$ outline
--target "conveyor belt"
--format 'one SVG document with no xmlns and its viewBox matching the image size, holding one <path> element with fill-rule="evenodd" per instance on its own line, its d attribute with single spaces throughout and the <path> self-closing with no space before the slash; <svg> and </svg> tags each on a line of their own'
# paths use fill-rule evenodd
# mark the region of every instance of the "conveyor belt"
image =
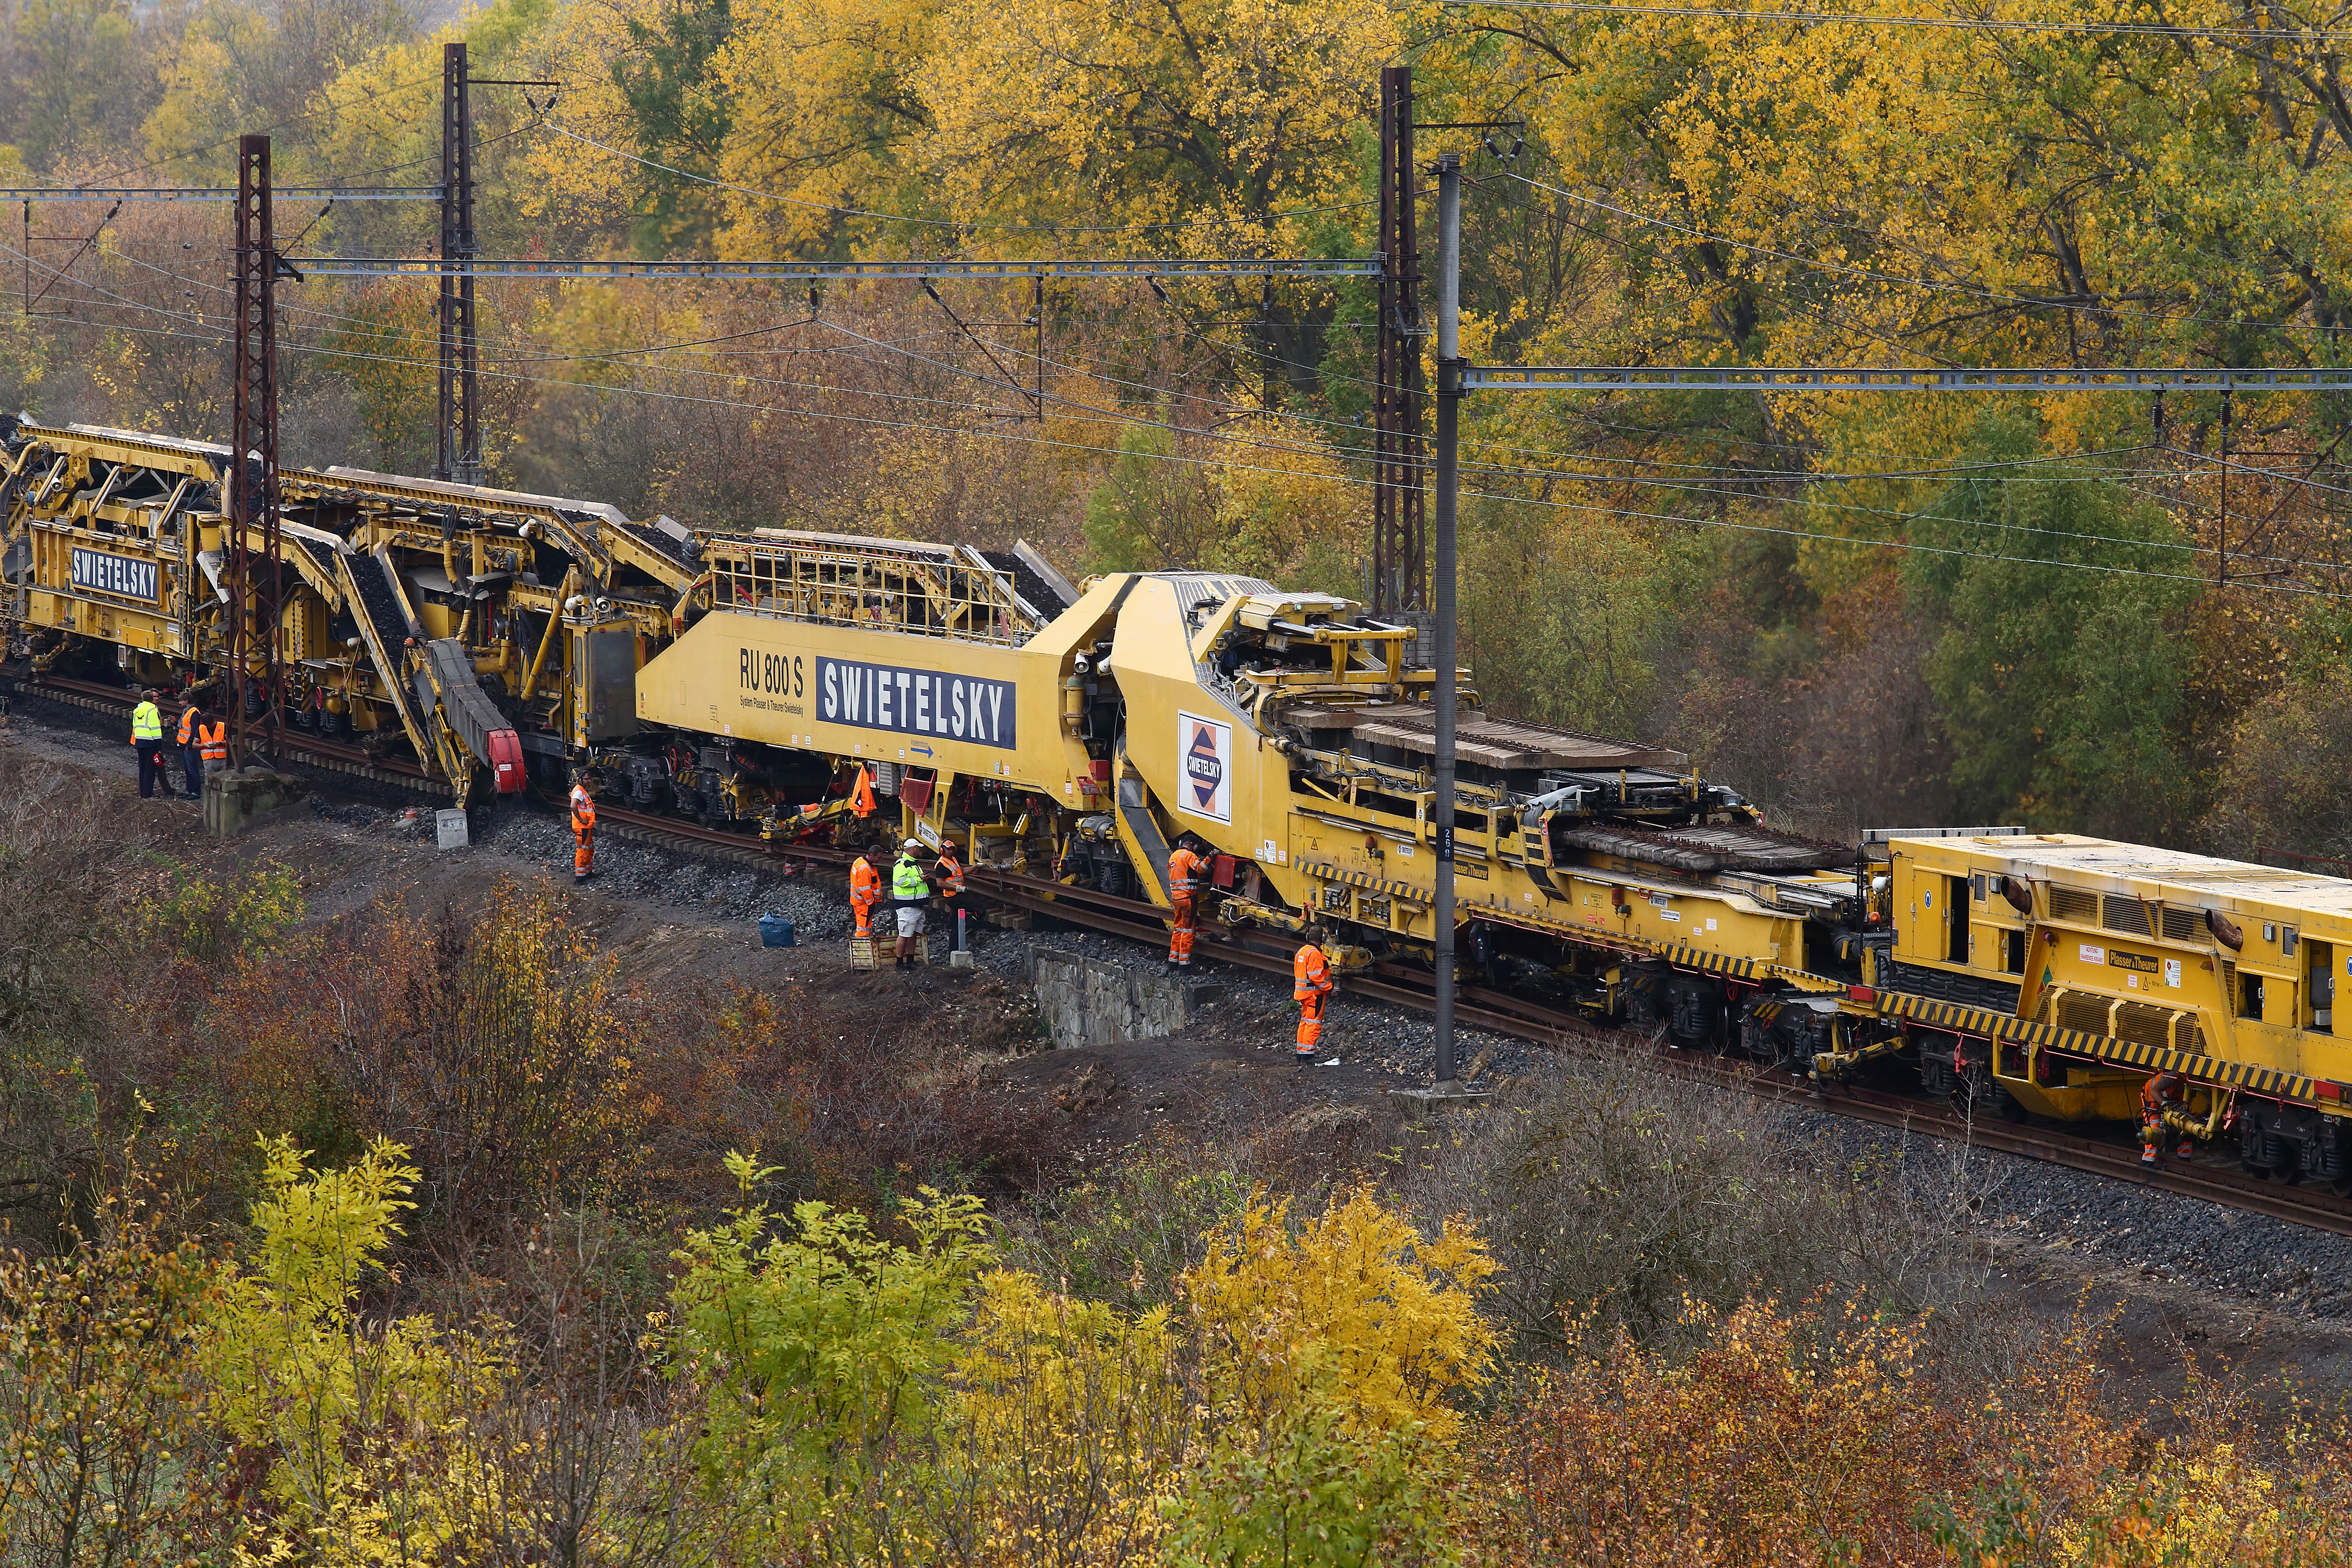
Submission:
<svg viewBox="0 0 2352 1568">
<path fill-rule="evenodd" d="M 401 674 L 402 658 L 408 634 L 406 619 L 379 562 L 372 557 L 345 552 L 335 559 L 348 605 L 357 612 L 353 616 L 374 662 L 380 681 L 401 718 L 419 760 L 429 763 L 435 754 Z"/>
<path fill-rule="evenodd" d="M 1067 606 L 1061 595 L 1013 552 L 982 551 L 979 552 L 992 567 L 1012 579 L 1016 593 L 1043 621 L 1049 621 Z"/>
<path fill-rule="evenodd" d="M 511 746 L 516 726 L 500 712 L 479 686 L 471 654 L 458 638 L 435 639 L 425 645 L 431 687 L 437 693 L 442 717 L 477 759 L 495 768 L 500 758 L 493 754 L 491 737 L 503 731 Z"/>
<path fill-rule="evenodd" d="M 683 543 L 656 529 L 632 522 L 607 525 L 624 533 L 646 549 L 669 561 L 681 572 L 691 574 L 697 570 Z"/>
</svg>

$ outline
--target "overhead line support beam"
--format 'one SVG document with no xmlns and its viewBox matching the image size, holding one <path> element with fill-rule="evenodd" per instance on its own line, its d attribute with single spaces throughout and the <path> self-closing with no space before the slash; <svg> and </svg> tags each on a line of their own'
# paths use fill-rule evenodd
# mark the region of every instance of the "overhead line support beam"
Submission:
<svg viewBox="0 0 2352 1568">
<path fill-rule="evenodd" d="M 2352 390 L 2352 369 L 2157 368 L 2107 369 L 2038 368 L 1909 369 L 1811 366 L 1772 367 L 1650 367 L 1489 366 L 1464 368 L 1465 391 L 1533 392 L 1594 390 L 1768 390 L 1841 392 L 1963 392 L 2296 391 Z"/>
<path fill-rule="evenodd" d="M 1378 256 L 1363 258 L 1339 258 L 845 262 L 560 260 L 358 258 L 306 258 L 294 262 L 306 276 L 348 276 L 758 280 L 789 281 L 1073 279 L 1184 279 L 1264 277 L 1308 279 L 1381 278 L 1383 263 Z"/>
<path fill-rule="evenodd" d="M 232 431 L 224 481 L 229 515 L 227 718 L 234 762 L 240 766 L 274 751 L 280 691 L 278 621 L 281 606 L 275 289 L 280 262 L 274 240 L 270 137 L 247 133 L 239 142 L 239 195 L 236 211 L 236 289 L 232 346 Z"/>
<path fill-rule="evenodd" d="M 163 202 L 200 202 L 233 204 L 239 198 L 236 187 L 77 187 L 62 189 L 37 188 L 0 188 L 0 199 L 36 202 L 105 200 L 131 203 Z M 297 186 L 276 188 L 275 195 L 301 199 L 326 198 L 347 201 L 438 201 L 442 195 L 442 187 L 359 187 Z"/>
</svg>

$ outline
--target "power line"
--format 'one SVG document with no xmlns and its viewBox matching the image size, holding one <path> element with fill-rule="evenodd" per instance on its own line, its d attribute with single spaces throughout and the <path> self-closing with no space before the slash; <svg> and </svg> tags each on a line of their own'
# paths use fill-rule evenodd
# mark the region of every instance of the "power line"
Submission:
<svg viewBox="0 0 2352 1568">
<path fill-rule="evenodd" d="M 1204 258 L 866 261 L 844 262 L 530 259 L 480 259 L 430 258 L 290 258 L 286 261 L 307 276 L 532 278 L 659 280 L 704 279 L 812 282 L 851 280 L 955 279 L 997 280 L 1037 279 L 1376 278 L 1381 274 L 1381 258 Z"/>
<path fill-rule="evenodd" d="M 1055 395 L 1052 402 L 1113 425 L 1136 426 L 1160 428 L 1180 436 L 1192 436 L 1236 444 L 1262 450 L 1285 452 L 1338 463 L 1360 461 L 1360 455 L 1328 445 L 1276 440 L 1236 435 L 1213 430 L 1193 430 L 1158 420 L 1139 419 L 1115 409 L 1108 409 Z M 1718 500 L 1747 500 L 1747 494 L 1707 485 L 1630 475 L 1597 475 L 1569 470 L 1536 468 L 1491 464 L 1471 464 L 1471 471 L 1493 477 L 1535 481 L 1636 485 L 1650 489 L 1670 490 Z M 780 386 L 794 390 L 809 390 L 928 403 L 971 411 L 998 414 L 999 410 L 978 405 L 897 394 L 874 389 L 829 387 L 822 384 L 799 383 L 762 377 L 746 378 L 736 373 L 655 366 L 674 374 L 720 375 L 734 381 L 751 380 L 756 384 Z M 2201 546 L 2190 542 L 2180 542 L 2083 534 L 2059 530 L 2045 530 L 2008 523 L 1975 521 L 1970 525 L 2006 527 L 2012 531 L 2123 544 L 2148 545 L 2157 548 L 2182 550 L 2194 553 L 2221 553 L 2217 547 Z M 918 363 L 971 377 L 992 386 L 1005 385 L 1001 377 L 991 377 L 948 362 L 932 359 L 896 344 L 859 333 L 836 323 L 819 321 L 815 323 L 845 333 L 866 344 L 898 353 Z M 1836 510 L 1914 520 L 1915 514 L 1849 502 L 1827 501 L 1812 498 L 1807 504 Z M 186 320 L 185 315 L 149 305 L 101 289 L 95 291 L 132 309 L 164 315 L 167 319 Z M 2336 567 L 2338 563 L 2311 561 L 2296 558 L 2247 555 L 2241 558 L 2284 565 L 2326 569 Z M 1836 478 L 1889 478 L 1899 477 L 1882 473 L 1858 476 L 1793 475 L 1775 476 L 1816 484 Z M 2282 478 L 2319 489 L 2332 489 L 2296 476 L 2279 476 L 2268 470 L 2249 469 L 2271 479 Z M 405 355 L 352 355 L 349 357 L 379 359 L 387 363 L 421 363 Z M 1962 472 L 1948 476 L 1971 485 L 1986 482 L 1977 474 Z M 1885 372 L 1874 374 L 1902 376 L 1932 375 L 1937 373 Z M 548 384 L 577 386 L 583 384 L 536 378 Z M 760 331 L 773 331 L 807 322 L 778 323 Z M 1540 453 L 1536 454 L 1576 460 L 1577 454 Z M 2071 460 L 2063 457 L 2023 461 L 2060 462 Z M 1074 370 L 1078 368 L 1055 360 L 1056 368 Z M 590 363 L 603 356 L 572 356 Z M 36 261 L 44 270 L 55 273 L 56 269 Z M 310 352 L 345 353 L 349 351 L 313 350 Z M 402 334 L 365 334 L 396 338 Z M 2119 479 L 2119 476 L 2106 475 L 2101 477 Z M 1709 370 L 1707 375 L 1724 373 Z M 11 248 L 0 245 L 0 251 Z"/>
<path fill-rule="evenodd" d="M 2210 585 L 2212 581 L 2200 575 L 1995 552 L 1732 521 L 1727 519 L 1664 514 L 1625 508 L 1472 490 L 1465 492 L 1477 499 L 1647 521 L 1796 538 L 1843 545 Z M 1121 448 L 1022 434 L 1013 429 L 950 426 L 827 411 L 807 410 L 631 386 L 604 386 L 486 370 L 481 374 L 520 384 L 544 385 L 877 427 L 911 430 L 965 438 L 975 437 L 1109 457 L 1127 455 Z M 1147 453 L 1157 461 L 1292 477 L 1296 471 L 1172 453 Z M 366 353 L 290 343 L 289 351 L 339 359 L 422 366 L 432 362 L 414 357 Z M 2294 584 L 2233 580 L 2231 586 L 2338 601 L 2352 596 Z M 116 326 L 112 330 L 215 342 L 218 337 L 172 330 Z M 2000 527 L 1969 519 L 1927 515 L 1912 521 Z M 1344 475 L 1325 475 L 1328 481 L 1368 489 L 1375 481 Z M 983 405 L 951 405 L 974 412 L 990 412 Z M 2157 546 L 2160 542 L 2134 540 L 2134 546 Z"/>
<path fill-rule="evenodd" d="M 551 131 L 617 157 L 682 178 L 767 201 L 845 216 L 871 217 L 895 223 L 961 231 L 991 231 L 1054 234 L 1143 232 L 1191 227 L 1186 220 L 1111 225 L 1040 225 L 933 219 L 843 205 L 764 191 L 672 166 L 594 140 L 551 121 L 541 121 Z M 1265 215 L 1266 220 L 1350 210 L 1376 205 L 1369 200 L 1283 211 Z"/>
<path fill-rule="evenodd" d="M 1277 451 L 1341 463 L 1361 461 L 1361 455 L 1329 446 L 1235 435 L 1222 431 L 1192 429 L 1159 420 L 1145 419 L 1059 395 L 1049 395 L 1051 401 L 1090 419 L 1117 426 L 1160 428 L 1172 434 L 1232 443 L 1265 451 Z M 1466 470 L 1493 478 L 1534 481 L 1637 486 L 1724 501 L 1753 499 L 1747 493 L 1704 484 L 1631 475 L 1596 474 L 1486 463 L 1465 464 Z M 930 405 L 944 408 L 998 415 L 1003 411 L 985 405 L 869 388 L 844 387 L 771 377 L 745 377 L 739 373 L 650 366 L 668 374 L 709 376 L 798 391 L 816 391 L 834 395 L 853 395 Z M 2199 545 L 2192 541 L 2175 542 L 2088 534 L 2072 531 L 2042 529 L 2010 522 L 1949 519 L 1971 526 L 2005 528 L 2011 531 L 2188 552 L 2192 554 L 2223 554 L 2218 546 Z M 2009 483 L 2011 479 L 1986 480 L 1979 472 L 1956 469 L 1915 476 L 1882 473 L 1849 475 L 1799 474 L 1758 477 L 1791 479 L 1810 484 L 1848 479 L 1917 477 L 1978 485 L 1990 482 Z M 967 375 L 992 386 L 1003 386 L 1003 381 L 944 361 L 932 359 L 896 344 L 856 332 L 839 324 L 821 321 L 814 322 L 855 338 L 864 343 L 893 352 L 929 366 Z M 1855 503 L 1808 498 L 1803 504 L 1830 510 L 1916 521 L 1920 514 Z M 2340 570 L 2340 563 L 2289 557 L 2265 556 L 2244 552 L 2235 558 L 2286 566 Z M 667 395 L 639 388 L 614 388 L 593 383 L 581 383 L 551 378 L 510 377 L 507 379 L 531 380 L 537 384 L 597 390 L 641 391 L 650 395 Z M 133 300 L 103 289 L 96 290 L 122 305 L 185 322 L 186 315 Z M 385 363 L 423 363 L 408 355 L 362 355 L 350 351 L 312 348 L 305 352 L 324 353 Z M 2294 475 L 2278 475 L 2270 470 L 2248 468 L 2248 472 L 2333 492 L 2333 488 Z M 2080 458 L 2056 457 L 2017 460 L 2015 467 L 2079 461 Z M 1536 455 L 1576 460 L 1579 455 L 1544 452 L 1535 449 L 1505 447 L 1508 450 L 1534 451 Z M 2141 491 L 2127 484 L 2128 475 L 2105 473 L 2095 476 Z M 599 362 L 603 355 L 562 356 L 587 363 Z M 395 339 L 404 334 L 389 333 L 345 334 Z M 805 321 L 778 324 L 763 331 L 780 330 L 783 326 L 811 324 Z M 1076 369 L 1063 363 L 1048 361 L 1064 369 Z M 1852 539 L 1845 535 L 1820 535 L 1826 538 Z M 1331 479 L 1344 479 L 1338 475 L 1325 475 Z"/>
<path fill-rule="evenodd" d="M 1465 367 L 1462 374 L 1465 390 L 1537 392 L 1617 388 L 1645 390 L 1688 389 L 1847 392 L 2090 392 L 2186 390 L 2194 392 L 2352 390 L 2352 369 L 2173 368 L 1954 368 L 1923 369 L 1812 366 L 1776 367 L 1727 366 L 1598 367 L 1541 365 Z"/>
<path fill-rule="evenodd" d="M 1503 171 L 1504 176 L 1573 202 L 1707 243 L 1721 245 L 1829 274 L 2035 309 L 2073 311 L 2172 323 L 2267 327 L 2274 331 L 2335 333 L 2347 329 L 2303 323 L 2256 323 L 2197 315 L 2141 310 L 2118 305 L 2012 294 L 1975 285 L 1940 282 L 1829 262 L 1706 231 L 1622 206 L 1509 171 Z M 1864 330 L 1864 333 L 1894 347 L 1893 341 Z M 1801 302 L 1790 301 L 1792 308 L 1804 309 Z"/>
<path fill-rule="evenodd" d="M 2242 39 L 2264 42 L 2335 41 L 2352 39 L 2352 32 L 2334 30 L 2200 27 L 2169 24 L 2050 22 L 2010 18 L 1889 16 L 1882 14 L 1777 11 L 1713 7 L 1685 7 L 1611 4 L 1601 0 L 1439 0 L 1450 8 L 1580 13 L 1759 21 L 1808 25 L 1842 24 L 1974 31 Z"/>
<path fill-rule="evenodd" d="M 109 200 L 130 203 L 189 202 L 230 204 L 238 198 L 236 187 L 105 187 L 79 186 L 60 188 L 0 188 L 0 199 L 14 201 Z M 325 198 L 352 201 L 438 201 L 442 195 L 441 187 L 312 186 L 277 186 L 274 197 L 304 199 Z"/>
</svg>

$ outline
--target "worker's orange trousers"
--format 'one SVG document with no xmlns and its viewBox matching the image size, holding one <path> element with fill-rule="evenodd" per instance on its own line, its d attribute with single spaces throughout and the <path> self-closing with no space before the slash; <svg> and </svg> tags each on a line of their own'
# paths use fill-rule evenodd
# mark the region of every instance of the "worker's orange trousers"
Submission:
<svg viewBox="0 0 2352 1568">
<path fill-rule="evenodd" d="M 1172 964 L 1187 965 L 1191 963 L 1194 936 L 1194 900 L 1189 894 L 1171 898 L 1172 926 L 1167 961 Z"/>
<path fill-rule="evenodd" d="M 593 830 L 575 830 L 575 875 L 586 875 L 591 871 L 593 859 Z"/>
<path fill-rule="evenodd" d="M 1323 1016 L 1328 994 L 1318 991 L 1301 1001 L 1301 1016 L 1297 1029 L 1295 1055 L 1307 1057 L 1317 1053 L 1323 1026 Z"/>
<path fill-rule="evenodd" d="M 855 934 L 861 937 L 871 936 L 870 917 L 873 905 L 873 900 L 852 900 L 856 921 Z"/>
</svg>

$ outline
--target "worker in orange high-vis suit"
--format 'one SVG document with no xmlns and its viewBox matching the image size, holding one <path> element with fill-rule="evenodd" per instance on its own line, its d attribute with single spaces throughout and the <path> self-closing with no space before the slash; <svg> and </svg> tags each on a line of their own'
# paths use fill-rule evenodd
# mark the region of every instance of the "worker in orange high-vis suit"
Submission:
<svg viewBox="0 0 2352 1568">
<path fill-rule="evenodd" d="M 227 721 L 226 716 L 206 712 L 201 714 L 196 728 L 201 765 L 206 774 L 226 771 L 229 755 Z"/>
<path fill-rule="evenodd" d="M 876 798 L 869 772 L 862 764 L 857 771 L 851 793 L 850 801 L 853 813 L 861 819 L 871 816 L 877 808 Z"/>
<path fill-rule="evenodd" d="M 964 893 L 964 871 L 951 841 L 943 841 L 939 851 L 933 875 L 939 895 L 950 901 L 959 898 Z"/>
<path fill-rule="evenodd" d="M 583 781 L 575 781 L 570 795 L 571 823 L 575 837 L 575 886 L 584 883 L 592 874 L 595 817 L 593 803 Z"/>
<path fill-rule="evenodd" d="M 1318 924 L 1309 924 L 1305 930 L 1306 942 L 1294 957 L 1294 997 L 1302 1005 L 1294 1057 L 1298 1066 L 1312 1066 L 1318 1055 L 1328 998 L 1334 986 L 1328 961 L 1320 944 L 1328 938 L 1327 929 Z"/>
<path fill-rule="evenodd" d="M 2150 1074 L 2142 1086 L 2142 1164 L 2152 1167 L 2159 1163 L 2159 1151 L 2166 1136 L 2165 1113 L 2169 1105 L 2181 1103 L 2186 1080 L 2177 1073 Z M 2185 1162 L 2192 1159 L 2194 1149 L 2191 1140 L 2184 1133 L 2178 1142 L 2177 1157 Z"/>
<path fill-rule="evenodd" d="M 200 797 L 203 790 L 200 743 L 197 728 L 203 710 L 197 703 L 191 700 L 184 703 L 179 721 L 176 736 L 187 792 L 193 797 Z"/>
<path fill-rule="evenodd" d="M 1172 967 L 1190 967 L 1194 938 L 1195 898 L 1207 865 L 1190 838 L 1181 840 L 1166 864 L 1171 908 L 1171 925 L 1167 963 Z"/>
<path fill-rule="evenodd" d="M 880 874 L 869 858 L 873 851 L 870 846 L 861 851 L 853 863 L 850 873 L 850 894 L 856 919 L 855 936 L 870 937 L 870 912 L 881 896 L 882 881 Z"/>
</svg>

